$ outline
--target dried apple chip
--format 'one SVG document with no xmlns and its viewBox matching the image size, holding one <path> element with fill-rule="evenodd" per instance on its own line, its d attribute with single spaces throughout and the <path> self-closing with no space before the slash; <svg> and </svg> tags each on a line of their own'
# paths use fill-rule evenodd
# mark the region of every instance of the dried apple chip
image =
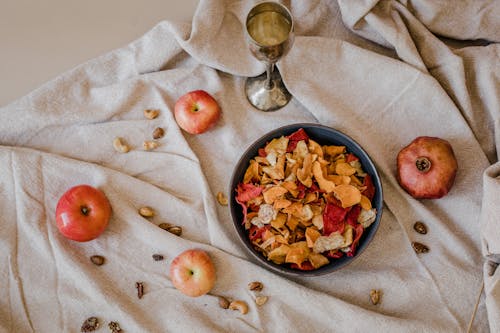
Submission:
<svg viewBox="0 0 500 333">
<path fill-rule="evenodd" d="M 365 210 L 370 210 L 372 207 L 371 201 L 365 195 L 361 195 L 360 206 Z"/>
<path fill-rule="evenodd" d="M 267 154 L 271 154 L 269 153 L 274 152 L 277 154 L 285 154 L 288 146 L 289 139 L 283 136 L 282 137 L 273 139 L 268 143 L 264 149 Z"/>
<path fill-rule="evenodd" d="M 271 226 L 276 229 L 278 229 L 282 228 L 285 224 L 287 220 L 287 215 L 283 213 L 278 213 L 276 218 L 275 219 L 271 221 Z"/>
<path fill-rule="evenodd" d="M 254 181 L 258 181 L 260 179 L 259 174 L 259 164 L 254 160 L 250 160 L 250 164 L 245 173 L 243 181 L 244 184 L 250 183 Z"/>
<path fill-rule="evenodd" d="M 285 159 L 286 159 L 284 155 L 279 155 L 281 156 L 278 156 L 276 164 L 273 166 L 266 166 L 262 167 L 263 172 L 264 172 L 272 178 L 272 179 L 279 180 L 283 179 L 285 175 L 284 167 L 285 163 Z"/>
<path fill-rule="evenodd" d="M 336 198 L 341 201 L 343 209 L 360 203 L 361 199 L 361 193 L 355 186 L 342 184 L 334 188 L 333 192 Z"/>
<path fill-rule="evenodd" d="M 327 193 L 329 193 L 333 191 L 336 185 L 331 181 L 324 178 L 323 173 L 321 166 L 321 165 L 318 161 L 314 161 L 312 169 L 314 177 L 318 183 L 319 187 Z"/>
<path fill-rule="evenodd" d="M 310 251 L 305 241 L 299 241 L 301 242 L 297 242 L 290 245 L 290 249 L 287 254 L 285 260 L 285 262 L 290 263 L 294 263 L 298 265 L 299 265 L 308 258 Z"/>
<path fill-rule="evenodd" d="M 326 251 L 335 250 L 340 248 L 343 247 L 345 241 L 343 236 L 336 232 L 334 233 L 333 233 L 328 236 L 321 236 L 317 238 L 313 246 L 313 251 L 316 253 L 321 253 Z"/>
<path fill-rule="evenodd" d="M 286 257 L 290 250 L 290 246 L 285 244 L 282 244 L 282 245 L 274 249 L 268 253 L 267 259 L 272 261 L 276 263 L 277 264 L 283 264 L 285 261 Z"/>
<path fill-rule="evenodd" d="M 304 159 L 303 163 L 303 167 L 297 170 L 297 178 L 301 183 L 307 187 L 311 187 L 312 185 L 312 175 L 313 159 L 313 155 L 311 154 L 307 154 Z"/>
<path fill-rule="evenodd" d="M 301 140 L 302 141 L 298 141 L 296 147 L 293 151 L 293 157 L 296 159 L 304 160 L 305 157 L 308 153 L 309 155 L 309 150 L 305 141 Z"/>
<path fill-rule="evenodd" d="M 278 199 L 280 198 L 289 191 L 285 188 L 280 186 L 273 186 L 269 188 L 265 190 L 264 190 L 263 194 L 264 200 L 267 204 L 272 204 Z"/>
<path fill-rule="evenodd" d="M 346 151 L 346 147 L 344 146 L 338 146 L 333 145 L 329 146 L 323 146 L 324 153 L 333 157 L 337 155 L 342 154 Z"/>
<path fill-rule="evenodd" d="M 321 236 L 321 234 L 318 230 L 314 229 L 316 228 L 308 227 L 305 232 L 306 242 L 309 248 L 313 248 L 314 244 L 317 239 L 317 238 Z"/>
<path fill-rule="evenodd" d="M 329 259 L 321 254 L 312 252 L 310 254 L 309 252 L 308 260 L 315 269 L 316 269 L 325 265 L 329 263 Z"/>
<path fill-rule="evenodd" d="M 318 157 L 323 158 L 324 154 L 322 149 L 320 145 L 318 143 L 311 139 L 309 139 L 308 145 L 309 153 L 310 151 L 313 155 L 314 154 L 318 155 Z"/>
<path fill-rule="evenodd" d="M 337 174 L 343 176 L 350 176 L 356 173 L 356 169 L 351 166 L 350 164 L 343 162 L 336 164 L 335 169 Z"/>
</svg>

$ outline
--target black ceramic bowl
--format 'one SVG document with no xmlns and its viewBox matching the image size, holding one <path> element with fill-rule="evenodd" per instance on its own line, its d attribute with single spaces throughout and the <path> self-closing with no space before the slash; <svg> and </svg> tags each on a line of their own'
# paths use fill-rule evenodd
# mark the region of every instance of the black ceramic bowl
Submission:
<svg viewBox="0 0 500 333">
<path fill-rule="evenodd" d="M 318 276 L 332 272 L 345 266 L 355 259 L 366 249 L 377 230 L 380 222 L 382 212 L 383 200 L 382 189 L 380 178 L 374 165 L 367 153 L 352 139 L 346 135 L 332 128 L 318 124 L 308 123 L 299 123 L 280 127 L 264 135 L 253 143 L 250 146 L 243 154 L 235 166 L 230 183 L 230 199 L 229 203 L 231 215 L 236 232 L 247 250 L 258 262 L 262 266 L 274 272 L 289 276 Z M 236 189 L 238 185 L 242 181 L 250 160 L 258 155 L 258 150 L 263 147 L 274 138 L 290 135 L 302 127 L 311 139 L 322 145 L 341 145 L 346 146 L 348 152 L 355 154 L 359 159 L 365 172 L 371 176 L 375 189 L 375 194 L 371 204 L 377 211 L 376 219 L 363 233 L 357 248 L 356 254 L 352 257 L 344 256 L 338 259 L 332 259 L 329 264 L 314 270 L 299 270 L 291 268 L 286 265 L 279 265 L 268 260 L 261 254 L 253 248 L 243 224 L 243 215 L 242 208 L 236 201 Z"/>
</svg>

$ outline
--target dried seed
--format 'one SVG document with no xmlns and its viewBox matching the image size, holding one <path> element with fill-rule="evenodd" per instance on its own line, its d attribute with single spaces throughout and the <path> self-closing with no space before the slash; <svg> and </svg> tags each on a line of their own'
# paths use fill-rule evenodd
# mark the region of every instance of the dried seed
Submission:
<svg viewBox="0 0 500 333">
<path fill-rule="evenodd" d="M 160 261 L 164 259 L 164 256 L 160 254 L 153 254 L 152 257 L 155 261 Z"/>
<path fill-rule="evenodd" d="M 81 328 L 81 332 L 90 332 L 94 331 L 99 328 L 99 322 L 98 318 L 94 317 L 89 317 L 91 318 L 86 319 L 82 325 Z"/>
<path fill-rule="evenodd" d="M 154 119 L 159 116 L 160 111 L 156 109 L 148 109 L 144 110 L 144 116 L 148 119 Z"/>
<path fill-rule="evenodd" d="M 420 221 L 416 221 L 413 227 L 415 231 L 421 234 L 425 234 L 427 233 L 427 229 L 426 225 L 422 222 Z"/>
<path fill-rule="evenodd" d="M 143 297 L 144 293 L 144 287 L 143 282 L 136 282 L 137 295 L 140 300 Z"/>
<path fill-rule="evenodd" d="M 255 303 L 259 306 L 261 306 L 267 302 L 268 298 L 267 296 L 257 296 L 255 300 Z"/>
<path fill-rule="evenodd" d="M 157 127 L 153 132 L 152 136 L 154 140 L 155 139 L 159 139 L 163 137 L 165 133 L 164 129 L 160 127 Z"/>
<path fill-rule="evenodd" d="M 122 153 L 126 153 L 130 151 L 130 148 L 123 138 L 119 137 L 116 137 L 113 141 L 113 146 L 115 150 Z"/>
<path fill-rule="evenodd" d="M 110 322 L 108 325 L 108 327 L 111 333 L 118 333 L 122 332 L 121 328 L 117 322 Z"/>
<path fill-rule="evenodd" d="M 168 230 L 172 225 L 168 223 L 161 223 L 157 226 L 164 230 L 168 231 Z"/>
<path fill-rule="evenodd" d="M 220 307 L 224 309 L 228 309 L 229 307 L 230 302 L 226 298 L 222 296 L 218 296 L 218 302 Z"/>
<path fill-rule="evenodd" d="M 262 283 L 257 281 L 255 281 L 248 284 L 248 286 L 249 290 L 254 291 L 261 291 L 263 288 L 264 287 Z"/>
<path fill-rule="evenodd" d="M 372 289 L 370 292 L 370 299 L 373 305 L 375 305 L 379 304 L 381 296 L 381 294 L 380 290 Z"/>
<path fill-rule="evenodd" d="M 172 226 L 168 228 L 167 231 L 177 236 L 181 236 L 182 232 L 182 227 L 178 226 Z"/>
<path fill-rule="evenodd" d="M 218 203 L 223 206 L 227 206 L 228 205 L 228 201 L 226 197 L 223 192 L 218 192 L 216 196 Z"/>
<path fill-rule="evenodd" d="M 425 245 L 421 243 L 417 242 L 412 242 L 412 246 L 415 251 L 417 254 L 424 253 L 425 253 L 429 252 L 429 248 Z"/>
<path fill-rule="evenodd" d="M 161 145 L 156 141 L 152 141 L 148 140 L 143 142 L 143 148 L 148 151 L 158 148 Z"/>
<path fill-rule="evenodd" d="M 94 255 L 90 257 L 91 262 L 96 265 L 99 266 L 103 265 L 105 262 L 105 258 L 102 256 L 98 255 Z"/>
<path fill-rule="evenodd" d="M 499 265 L 499 264 L 493 261 L 489 260 L 488 259 L 487 264 L 488 264 L 487 269 L 488 276 L 492 276 L 494 275 L 496 270 Z"/>
<path fill-rule="evenodd" d="M 156 214 L 155 213 L 154 209 L 148 206 L 144 206 L 139 209 L 138 212 L 142 217 L 146 217 L 147 218 L 152 217 Z"/>
<path fill-rule="evenodd" d="M 248 306 L 245 301 L 237 300 L 236 301 L 232 301 L 229 305 L 229 309 L 232 310 L 236 310 L 240 311 L 241 314 L 245 314 L 248 313 Z"/>
</svg>

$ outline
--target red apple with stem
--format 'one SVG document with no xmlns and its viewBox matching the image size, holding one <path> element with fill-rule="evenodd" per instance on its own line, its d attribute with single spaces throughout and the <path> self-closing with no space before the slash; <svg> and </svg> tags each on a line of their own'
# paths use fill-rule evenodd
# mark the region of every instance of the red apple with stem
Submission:
<svg viewBox="0 0 500 333">
<path fill-rule="evenodd" d="M 111 206 L 108 199 L 102 191 L 92 186 L 83 184 L 72 187 L 61 196 L 56 207 L 56 223 L 59 230 L 64 236 L 72 240 L 82 242 L 89 241 L 96 238 L 104 231 L 107 226 L 111 216 Z"/>
<path fill-rule="evenodd" d="M 175 120 L 182 129 L 191 134 L 199 134 L 204 132 L 214 125 L 219 118 L 221 113 L 221 110 L 217 102 L 210 94 L 203 90 L 197 90 L 186 93 L 178 99 L 174 107 L 174 112 Z"/>
<path fill-rule="evenodd" d="M 192 297 L 197 297 L 208 293 L 214 286 L 216 279 L 216 275 L 215 268 L 211 259 L 207 253 L 200 249 L 191 249 L 183 252 L 172 260 L 170 267 L 170 277 L 174 287 L 186 295 Z"/>
</svg>

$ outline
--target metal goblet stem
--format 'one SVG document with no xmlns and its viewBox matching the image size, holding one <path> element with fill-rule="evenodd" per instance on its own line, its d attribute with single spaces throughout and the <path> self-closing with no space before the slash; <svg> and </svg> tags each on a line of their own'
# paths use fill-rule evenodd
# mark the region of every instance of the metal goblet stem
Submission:
<svg viewBox="0 0 500 333">
<path fill-rule="evenodd" d="M 245 86 L 246 95 L 250 103 L 258 109 L 264 111 L 274 111 L 281 108 L 287 104 L 292 97 L 284 85 L 280 74 L 275 65 L 278 60 L 288 52 L 293 42 L 294 37 L 293 28 L 293 20 L 292 16 L 286 7 L 278 3 L 272 2 L 265 2 L 259 4 L 252 8 L 247 16 L 246 23 L 246 32 L 247 42 L 252 53 L 257 59 L 266 63 L 266 72 L 259 76 L 247 79 Z"/>
</svg>

